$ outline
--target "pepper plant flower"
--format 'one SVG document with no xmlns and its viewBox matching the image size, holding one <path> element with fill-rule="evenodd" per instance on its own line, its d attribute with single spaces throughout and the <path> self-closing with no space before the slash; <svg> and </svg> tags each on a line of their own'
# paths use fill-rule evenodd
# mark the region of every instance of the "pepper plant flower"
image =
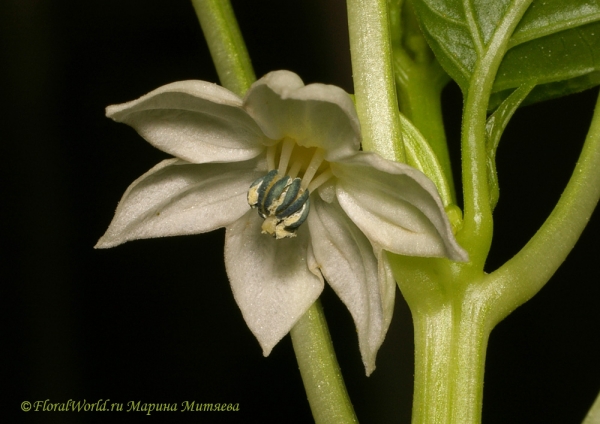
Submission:
<svg viewBox="0 0 600 424">
<path fill-rule="evenodd" d="M 226 228 L 225 265 L 235 299 L 249 328 L 257 338 L 266 357 L 321 294 L 326 280 L 348 308 L 356 325 L 361 353 L 368 375 L 375 369 L 375 357 L 389 325 L 394 301 L 395 285 L 383 250 L 403 255 L 437 257 L 466 262 L 467 254 L 457 243 L 434 184 L 422 173 L 406 165 L 385 160 L 376 154 L 360 151 L 360 128 L 354 105 L 349 95 L 339 87 L 321 84 L 305 85 L 297 75 L 288 71 L 274 71 L 255 82 L 243 100 L 219 85 L 201 81 L 183 81 L 165 85 L 136 100 L 107 108 L 107 117 L 131 126 L 151 144 L 176 157 L 161 162 L 131 184 L 122 197 L 110 226 L 95 247 L 108 248 L 135 239 L 204 233 L 222 227 Z"/>
</svg>

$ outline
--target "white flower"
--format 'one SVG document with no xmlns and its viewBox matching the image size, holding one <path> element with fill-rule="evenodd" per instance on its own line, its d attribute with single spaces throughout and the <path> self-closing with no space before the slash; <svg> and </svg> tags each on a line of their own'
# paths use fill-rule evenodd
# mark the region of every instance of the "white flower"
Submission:
<svg viewBox="0 0 600 424">
<path fill-rule="evenodd" d="M 356 324 L 361 354 L 368 374 L 375 368 L 375 356 L 388 328 L 393 308 L 395 285 L 382 249 L 403 255 L 445 257 L 460 261 L 467 261 L 467 255 L 455 241 L 434 184 L 420 172 L 406 165 L 387 161 L 375 154 L 360 151 L 359 123 L 351 97 L 340 88 L 321 84 L 305 85 L 295 73 L 277 70 L 265 76 L 252 86 L 243 100 L 220 86 L 202 81 L 185 81 L 168 84 L 132 102 L 107 107 L 107 116 L 132 126 L 152 145 L 177 157 L 162 162 L 132 183 L 121 200 L 109 228 L 96 247 L 107 248 L 135 239 L 202 233 L 226 226 L 225 263 L 234 296 L 249 327 L 260 343 L 265 357 L 321 294 L 325 278 L 348 308 Z"/>
</svg>

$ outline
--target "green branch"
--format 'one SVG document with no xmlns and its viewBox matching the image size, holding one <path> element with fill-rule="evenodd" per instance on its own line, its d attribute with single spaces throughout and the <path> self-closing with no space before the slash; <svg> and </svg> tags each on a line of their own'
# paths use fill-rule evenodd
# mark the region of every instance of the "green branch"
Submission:
<svg viewBox="0 0 600 424">
<path fill-rule="evenodd" d="M 572 176 L 559 201 L 550 215 L 538 231 L 519 253 L 489 276 L 491 286 L 503 288 L 497 309 L 498 321 L 536 294 L 546 283 L 566 258 L 583 231 L 600 197 L 600 96 L 599 96 L 590 128 L 581 154 Z"/>
<path fill-rule="evenodd" d="M 516 26 L 533 0 L 521 0 L 512 3 L 489 42 L 483 55 L 478 59 L 469 84 L 469 90 L 466 97 L 462 131 L 462 162 L 464 205 L 464 227 L 457 235 L 458 242 L 469 252 L 471 262 L 476 266 L 483 268 L 491 244 L 493 228 L 493 223 L 487 175 L 487 158 L 485 142 L 486 138 L 485 128 L 487 108 L 495 76 L 506 51 L 509 39 Z"/>
</svg>

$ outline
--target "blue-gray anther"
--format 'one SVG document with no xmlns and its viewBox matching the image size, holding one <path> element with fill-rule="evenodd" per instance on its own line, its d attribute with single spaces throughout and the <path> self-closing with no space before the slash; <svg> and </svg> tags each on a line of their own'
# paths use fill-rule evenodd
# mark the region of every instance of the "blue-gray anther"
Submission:
<svg viewBox="0 0 600 424">
<path fill-rule="evenodd" d="M 302 179 L 285 176 L 280 176 L 276 170 L 272 170 L 266 175 L 254 181 L 251 185 L 248 192 L 248 202 L 251 207 L 258 209 L 258 213 L 265 221 L 262 226 L 263 233 L 269 234 L 277 239 L 295 237 L 296 231 L 306 219 L 310 210 L 309 191 L 301 188 Z"/>
<path fill-rule="evenodd" d="M 249 205 L 253 208 L 263 203 L 267 187 L 269 187 L 273 181 L 278 175 L 277 170 L 272 170 L 266 175 L 255 180 L 251 185 L 248 192 L 248 201 Z M 261 217 L 266 218 L 266 215 Z"/>
</svg>

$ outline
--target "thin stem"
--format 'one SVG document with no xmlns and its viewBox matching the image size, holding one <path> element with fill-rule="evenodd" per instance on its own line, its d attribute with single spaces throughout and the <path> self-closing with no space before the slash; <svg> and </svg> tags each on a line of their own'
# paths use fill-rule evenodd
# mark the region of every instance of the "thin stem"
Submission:
<svg viewBox="0 0 600 424">
<path fill-rule="evenodd" d="M 239 95 L 243 96 L 255 79 L 253 68 L 242 36 L 229 0 L 191 0 L 199 20 L 221 83 L 226 88 Z"/>
<path fill-rule="evenodd" d="M 390 35 L 388 25 L 387 0 L 347 0 L 352 67 L 357 110 L 361 126 L 364 150 L 373 151 L 390 160 L 405 162 L 404 149 L 402 143 L 392 64 Z"/>
<path fill-rule="evenodd" d="M 421 66 L 407 63 L 408 58 L 404 52 L 396 52 L 395 57 L 396 80 L 400 111 L 406 115 L 423 135 L 434 152 L 444 172 L 444 177 L 448 184 L 453 202 L 456 203 L 456 196 L 449 152 L 444 128 L 441 103 L 441 92 L 448 78 L 440 67 L 438 73 L 432 71 L 430 66 Z"/>
<path fill-rule="evenodd" d="M 316 424 L 335 424 L 358 423 L 353 407 L 349 399 L 333 347 L 325 318 L 318 299 L 291 330 L 291 336 L 302 378 L 313 415 Z"/>
<path fill-rule="evenodd" d="M 510 260 L 497 270 L 488 276 L 492 285 L 502 288 L 502 296 L 499 300 L 498 313 L 498 320 L 503 318 L 538 292 L 552 276 L 574 246 L 586 225 L 600 197 L 600 95 L 599 95 L 591 125 L 579 159 L 569 183 L 551 214 L 530 241 Z"/>
<path fill-rule="evenodd" d="M 466 97 L 463 122 L 462 151 L 463 158 L 462 163 L 464 202 L 464 226 L 457 236 L 459 243 L 469 251 L 471 262 L 476 266 L 483 268 L 491 244 L 493 224 L 487 173 L 485 139 L 486 112 L 493 84 L 498 68 L 505 53 L 509 39 L 516 26 L 529 6 L 532 0 L 521 0 L 515 2 L 511 5 L 490 41 L 483 56 L 477 61 L 469 86 L 469 91 Z"/>
<path fill-rule="evenodd" d="M 450 190 L 452 203 L 456 203 L 456 198 L 449 153 L 443 122 L 441 104 L 441 91 L 451 79 L 440 66 L 427 43 L 419 27 L 417 19 L 411 4 L 400 0 L 388 0 L 392 35 L 392 44 L 393 48 L 395 80 L 400 111 L 414 124 L 425 138 L 435 154 L 443 170 L 443 175 Z"/>
<path fill-rule="evenodd" d="M 316 424 L 341 424 L 358 422 L 348 396 L 335 354 L 324 315 L 318 300 L 311 307 L 290 331 L 295 352 L 307 395 Z M 222 85 L 242 97 L 256 78 L 229 0 L 192 0 L 210 49 Z M 268 148 L 267 153 L 270 166 L 274 167 L 275 148 Z"/>
</svg>

